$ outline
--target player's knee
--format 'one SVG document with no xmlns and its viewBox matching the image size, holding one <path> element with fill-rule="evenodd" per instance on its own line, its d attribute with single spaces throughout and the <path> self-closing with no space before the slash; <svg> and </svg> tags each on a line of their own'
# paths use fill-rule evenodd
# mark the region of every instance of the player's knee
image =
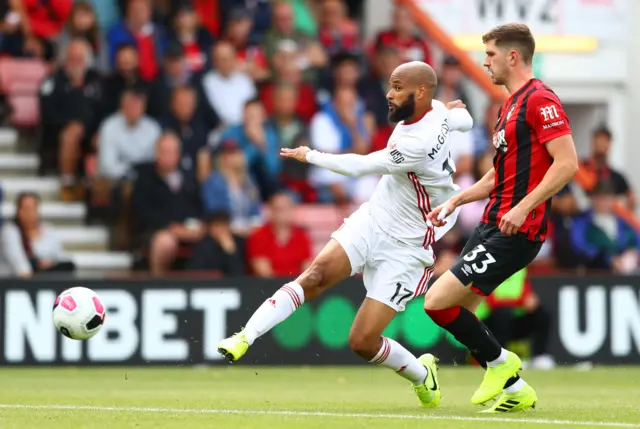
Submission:
<svg viewBox="0 0 640 429">
<path fill-rule="evenodd" d="M 352 331 L 349 336 L 349 345 L 351 350 L 357 354 L 369 360 L 376 355 L 379 348 L 380 340 L 380 335 L 370 335 L 366 333 L 356 331 Z"/>
<path fill-rule="evenodd" d="M 298 282 L 303 288 L 305 296 L 305 302 L 318 297 L 322 292 L 325 284 L 326 272 L 325 264 L 314 262 L 301 276 Z"/>
<path fill-rule="evenodd" d="M 447 307 L 446 303 L 441 300 L 436 293 L 428 293 L 431 291 L 428 291 L 424 299 L 424 308 L 426 313 L 438 311 L 448 308 Z"/>
</svg>

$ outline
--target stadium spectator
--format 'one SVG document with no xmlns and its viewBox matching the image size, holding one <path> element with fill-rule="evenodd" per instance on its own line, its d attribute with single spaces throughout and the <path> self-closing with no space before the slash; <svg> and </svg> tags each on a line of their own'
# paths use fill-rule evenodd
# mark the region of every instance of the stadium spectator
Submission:
<svg viewBox="0 0 640 429">
<path fill-rule="evenodd" d="M 0 272 L 10 275 L 22 277 L 30 277 L 39 272 L 70 272 L 75 270 L 75 265 L 64 256 L 62 244 L 53 227 L 41 221 L 39 214 L 39 207 L 40 197 L 34 193 L 23 193 L 18 196 L 16 204 L 16 215 L 13 223 L 5 223 L 2 228 L 0 258 Z"/>
<path fill-rule="evenodd" d="M 440 75 L 438 79 L 438 85 L 435 98 L 445 103 L 457 100 L 461 100 L 467 106 L 467 110 L 473 111 L 472 107 L 469 102 L 469 98 L 463 86 L 463 81 L 464 74 L 457 59 L 453 56 L 449 56 L 444 59 Z"/>
<path fill-rule="evenodd" d="M 126 89 L 122 95 L 120 111 L 108 117 L 101 125 L 98 135 L 98 153 L 99 175 L 112 181 L 118 181 L 131 178 L 135 167 L 140 164 L 152 162 L 155 156 L 155 145 L 161 133 L 159 125 L 152 119 L 144 114 L 146 106 L 146 94 L 137 89 Z"/>
<path fill-rule="evenodd" d="M 360 50 L 359 39 L 359 29 L 355 22 L 350 19 L 347 15 L 347 8 L 343 1 L 339 0 L 322 0 L 320 12 L 319 39 L 330 57 L 344 51 L 356 52 Z"/>
<path fill-rule="evenodd" d="M 255 86 L 250 76 L 243 72 L 237 70 L 235 49 L 229 42 L 218 42 L 214 48 L 213 56 L 215 67 L 204 75 L 202 83 L 207 99 L 210 105 L 225 126 L 232 126 L 242 124 L 244 106 L 247 101 L 253 99 L 257 94 Z"/>
<path fill-rule="evenodd" d="M 80 2 L 74 2 L 70 15 L 64 30 L 58 39 L 56 44 L 59 53 L 60 61 L 64 61 L 63 53 L 71 40 L 75 38 L 84 38 L 89 44 L 91 48 L 92 58 L 90 66 L 102 72 L 106 72 L 108 68 L 107 46 L 106 41 L 99 27 L 96 15 L 93 8 L 90 3 Z"/>
<path fill-rule="evenodd" d="M 116 63 L 113 71 L 103 79 L 103 108 L 102 117 L 106 117 L 116 112 L 119 108 L 122 96 L 125 90 L 132 89 L 148 92 L 150 89 L 150 84 L 141 78 L 138 67 L 138 54 L 134 45 L 128 44 L 123 44 L 118 47 L 116 54 Z"/>
<path fill-rule="evenodd" d="M 225 277 L 236 277 L 245 275 L 245 240 L 241 237 L 233 233 L 230 223 L 230 213 L 224 212 L 214 212 L 207 216 L 207 231 L 205 237 L 195 245 L 192 257 L 187 265 L 187 270 L 209 271 Z"/>
<path fill-rule="evenodd" d="M 213 45 L 213 39 L 210 33 L 204 28 L 200 26 L 199 18 L 193 6 L 189 3 L 182 2 L 175 12 L 172 22 L 172 30 L 169 37 L 170 43 L 178 44 L 183 48 L 187 69 L 193 73 L 201 72 L 211 67 L 211 60 L 210 56 Z"/>
<path fill-rule="evenodd" d="M 365 112 L 363 106 L 359 104 L 357 94 L 353 88 L 342 87 L 337 89 L 332 102 L 326 104 L 313 118 L 310 125 L 310 140 L 313 149 L 329 153 L 339 153 L 350 152 L 364 154 L 369 151 L 369 143 L 365 121 Z M 310 167 L 310 182 L 318 191 L 319 201 L 325 203 L 333 201 L 339 204 L 344 204 L 350 202 L 350 189 L 353 184 L 353 179 L 328 170 L 317 167 Z"/>
<path fill-rule="evenodd" d="M 279 175 L 281 170 L 281 158 L 279 154 L 280 144 L 276 131 L 267 121 L 266 113 L 259 99 L 253 99 L 248 101 L 245 105 L 243 117 L 243 124 L 229 128 L 222 135 L 222 139 L 227 139 L 236 141 L 241 149 L 243 150 L 252 174 L 257 181 L 267 180 L 269 179 L 261 176 L 261 171 L 256 169 L 257 165 L 264 166 L 266 174 L 274 181 Z"/>
<path fill-rule="evenodd" d="M 132 205 L 136 224 L 135 229 L 144 245 L 148 245 L 148 257 L 151 274 L 155 276 L 166 274 L 172 267 L 181 248 L 187 248 L 201 239 L 203 235 L 203 226 L 199 220 L 202 216 L 202 206 L 197 183 L 179 169 L 181 148 L 179 138 L 171 133 L 165 133 L 159 139 L 156 146 L 156 163 L 141 166 L 133 188 Z"/>
<path fill-rule="evenodd" d="M 616 215 L 613 210 L 616 189 L 613 181 L 603 181 L 598 183 L 592 192 L 592 209 L 575 219 L 571 231 L 571 241 L 576 251 L 580 256 L 585 267 L 591 269 L 603 269 L 612 270 L 617 273 L 629 274 L 638 268 L 638 251 L 640 244 L 638 235 L 632 226 Z"/>
<path fill-rule="evenodd" d="M 570 183 L 553 196 L 550 217 L 550 236 L 553 238 L 555 266 L 562 269 L 570 269 L 578 267 L 579 263 L 579 258 L 571 242 L 571 234 L 574 219 L 581 211 L 580 196 L 584 196 L 584 209 L 588 208 L 589 202 L 582 189 L 575 183 Z"/>
<path fill-rule="evenodd" d="M 321 107 L 325 104 L 331 102 L 331 96 L 338 89 L 345 87 L 351 89 L 357 89 L 361 74 L 361 69 L 359 61 L 359 57 L 348 52 L 338 52 L 331 59 L 330 75 L 323 79 L 322 86 L 324 88 L 318 91 L 318 103 Z"/>
<path fill-rule="evenodd" d="M 273 93 L 276 87 L 281 83 L 285 83 L 294 87 L 297 93 L 296 110 L 297 113 L 307 124 L 317 111 L 316 94 L 314 87 L 305 80 L 302 71 L 296 63 L 290 47 L 286 46 L 296 42 L 286 41 L 281 41 L 277 50 L 274 59 L 272 79 L 261 86 L 260 93 L 260 97 L 268 114 L 273 114 Z"/>
<path fill-rule="evenodd" d="M 170 110 L 172 94 L 175 88 L 187 85 L 195 89 L 197 97 L 197 103 L 196 107 L 197 113 L 201 118 L 207 122 L 207 126 L 211 129 L 216 128 L 220 122 L 216 114 L 209 104 L 202 85 L 202 74 L 192 72 L 188 69 L 183 49 L 181 45 L 177 43 L 171 43 L 168 47 L 164 57 L 163 68 L 157 79 L 152 83 L 149 101 L 149 114 L 159 121 L 163 121 L 171 113 Z"/>
<path fill-rule="evenodd" d="M 169 115 L 162 121 L 163 129 L 172 131 L 181 138 L 182 145 L 181 164 L 182 170 L 201 180 L 205 179 L 208 168 L 208 160 L 209 154 L 206 148 L 210 130 L 208 123 L 197 109 L 197 95 L 196 90 L 189 86 L 182 86 L 174 89 L 171 99 Z"/>
<path fill-rule="evenodd" d="M 252 273 L 259 277 L 293 277 L 303 272 L 310 264 L 312 256 L 312 249 L 311 240 L 306 231 L 295 224 L 294 202 L 290 195 L 281 192 L 273 195 L 269 202 L 269 222 L 255 232 L 249 237 L 247 245 L 247 256 Z"/>
<path fill-rule="evenodd" d="M 205 213 L 209 214 L 222 211 L 230 212 L 232 232 L 237 235 L 245 237 L 251 233 L 254 228 L 262 224 L 262 219 L 260 209 L 260 195 L 247 170 L 247 162 L 242 150 L 233 139 L 224 139 L 216 148 L 215 154 L 217 158 L 216 168 L 202 185 L 202 200 L 204 204 Z"/>
<path fill-rule="evenodd" d="M 140 74 L 145 80 L 152 81 L 157 77 L 161 65 L 160 63 L 167 45 L 166 36 L 162 27 L 151 21 L 151 5 L 150 0 L 128 0 L 126 8 L 126 15 L 124 19 L 109 30 L 107 37 L 109 48 L 109 61 L 112 66 L 115 62 L 116 51 L 120 44 L 134 44 L 137 48 L 139 55 L 139 68 Z"/>
<path fill-rule="evenodd" d="M 406 7 L 398 4 L 394 9 L 392 21 L 392 28 L 378 33 L 374 45 L 376 51 L 386 48 L 393 48 L 397 49 L 401 57 L 401 62 L 418 61 L 422 61 L 429 64 L 433 64 L 431 52 L 429 47 L 422 36 L 417 33 L 413 18 L 410 10 Z"/>
<path fill-rule="evenodd" d="M 251 14 L 248 10 L 242 9 L 235 9 L 230 12 L 226 26 L 225 33 L 225 40 L 234 46 L 236 54 L 236 67 L 239 72 L 245 73 L 250 76 L 256 82 L 261 82 L 265 80 L 269 77 L 269 72 L 267 59 L 260 45 L 250 43 L 249 38 L 253 23 Z"/>
<path fill-rule="evenodd" d="M 268 127 L 275 131 L 276 138 L 279 143 L 280 148 L 293 148 L 301 146 L 309 146 L 308 130 L 304 122 L 296 113 L 296 104 L 298 96 L 296 89 L 291 85 L 283 82 L 278 85 L 273 93 L 273 115 L 269 118 Z M 282 182 L 291 190 L 295 190 L 303 200 L 308 202 L 315 200 L 315 192 L 308 184 L 307 180 L 308 164 L 285 158 L 280 161 L 281 166 L 280 177 Z"/>
<path fill-rule="evenodd" d="M 72 0 L 22 0 L 8 2 L 9 11 L 6 15 L 3 28 L 3 33 L 1 41 L 1 53 L 9 56 L 20 57 L 35 57 L 49 60 L 55 57 L 55 40 L 62 30 L 72 8 Z"/>
<path fill-rule="evenodd" d="M 325 67 L 327 64 L 327 55 L 322 46 L 318 41 L 313 39 L 295 26 L 294 21 L 294 4 L 286 1 L 278 1 L 272 5 L 272 27 L 266 34 L 263 43 L 266 56 L 270 63 L 273 63 L 273 58 L 281 42 L 285 41 L 294 42 L 296 45 L 296 52 L 295 63 L 302 70 Z"/>
<path fill-rule="evenodd" d="M 475 124 L 471 132 L 474 140 L 474 156 L 477 158 L 488 152 L 492 154 L 495 150 L 492 142 L 495 125 L 497 124 L 499 111 L 501 104 L 497 102 L 490 102 L 486 106 L 482 123 L 478 120 Z"/>
<path fill-rule="evenodd" d="M 613 136 L 610 130 L 603 126 L 594 131 L 592 137 L 592 156 L 582 163 L 582 170 L 590 174 L 589 175 L 593 184 L 603 181 L 610 181 L 613 187 L 613 191 L 616 197 L 620 198 L 629 209 L 634 210 L 637 200 L 634 192 L 629 185 L 625 176 L 620 172 L 612 168 L 608 163 L 608 157 L 610 150 Z"/>
<path fill-rule="evenodd" d="M 264 35 L 270 26 L 271 8 L 271 0 L 217 0 L 221 13 L 224 18 L 225 23 L 234 18 L 234 14 L 241 14 L 249 16 L 252 22 L 250 29 L 249 42 L 255 44 L 263 40 Z"/>
<path fill-rule="evenodd" d="M 359 93 L 365 103 L 367 109 L 374 117 L 377 128 L 390 128 L 390 124 L 388 118 L 388 101 L 386 97 L 388 89 L 390 76 L 395 68 L 401 64 L 400 56 L 396 48 L 383 46 L 375 52 L 375 56 L 372 69 L 358 84 Z M 383 145 L 386 146 L 386 140 Z"/>
<path fill-rule="evenodd" d="M 552 370 L 556 365 L 554 358 L 549 354 L 548 349 L 551 330 L 551 317 L 549 313 L 541 304 L 527 277 L 527 269 L 524 268 L 499 285 L 494 292 L 483 301 L 476 311 L 476 315 L 481 319 L 494 335 L 499 344 L 506 348 L 510 341 L 527 339 L 531 341 L 530 350 L 531 358 L 530 362 L 523 362 L 523 366 L 541 370 Z"/>
<path fill-rule="evenodd" d="M 90 57 L 90 48 L 84 39 L 74 39 L 68 45 L 63 66 L 54 72 L 40 85 L 40 106 L 43 129 L 43 135 L 41 147 L 41 170 L 45 172 L 51 169 L 52 160 L 50 158 L 57 155 L 57 164 L 63 186 L 62 197 L 66 202 L 82 198 L 82 188 L 77 181 L 79 164 L 83 150 L 91 149 L 92 139 L 101 119 L 102 93 L 100 78 L 96 71 L 90 68 L 87 61 Z"/>
</svg>

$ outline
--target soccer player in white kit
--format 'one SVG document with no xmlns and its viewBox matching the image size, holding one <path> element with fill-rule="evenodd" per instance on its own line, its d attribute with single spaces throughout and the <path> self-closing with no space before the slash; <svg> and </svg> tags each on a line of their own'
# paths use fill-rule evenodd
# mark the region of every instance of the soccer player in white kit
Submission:
<svg viewBox="0 0 640 429">
<path fill-rule="evenodd" d="M 446 201 L 459 190 L 451 178 L 455 166 L 449 155 L 448 140 L 449 132 L 454 130 L 469 131 L 473 124 L 471 117 L 459 101 L 446 105 L 433 99 L 437 81 L 436 74 L 428 64 L 416 61 L 401 65 L 391 75 L 388 95 L 390 120 L 398 123 L 385 149 L 366 155 L 321 153 L 305 147 L 282 150 L 282 156 L 292 158 L 350 176 L 383 175 L 371 199 L 352 214 L 336 232 L 308 269 L 294 281 L 283 286 L 256 311 L 242 331 L 222 341 L 218 350 L 230 361 L 239 360 L 255 340 L 291 315 L 300 306 L 349 276 L 362 272 L 367 295 L 352 325 L 349 342 L 353 351 L 373 364 L 389 367 L 411 382 L 422 407 L 438 407 L 440 400 L 440 391 L 437 379 L 437 359 L 429 353 L 417 358 L 396 341 L 381 335 L 398 311 L 403 311 L 409 301 L 425 293 L 434 267 L 434 256 L 430 245 L 450 229 L 458 213 L 451 213 L 447 225 L 436 229 L 426 220 L 430 210 Z"/>
</svg>

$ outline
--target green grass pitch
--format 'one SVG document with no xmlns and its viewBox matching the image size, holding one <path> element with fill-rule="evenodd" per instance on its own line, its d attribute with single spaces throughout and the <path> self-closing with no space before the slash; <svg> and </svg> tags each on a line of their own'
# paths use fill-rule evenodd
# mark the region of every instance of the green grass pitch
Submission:
<svg viewBox="0 0 640 429">
<path fill-rule="evenodd" d="M 536 411 L 517 414 L 502 414 L 495 417 L 475 413 L 482 408 L 471 405 L 470 398 L 482 376 L 481 369 L 469 367 L 444 367 L 439 371 L 443 397 L 440 409 L 426 410 L 419 408 L 408 383 L 387 369 L 364 366 L 360 367 L 286 367 L 232 366 L 205 368 L 75 368 L 0 369 L 0 429 L 82 429 L 175 428 L 185 429 L 216 428 L 242 429 L 309 428 L 337 429 L 348 428 L 387 429 L 417 428 L 442 429 L 470 428 L 477 429 L 511 428 L 516 424 L 532 428 L 589 427 L 617 427 L 640 428 L 640 368 L 622 367 L 601 367 L 584 373 L 569 368 L 546 372 L 526 371 L 521 375 L 537 389 L 539 401 Z"/>
</svg>

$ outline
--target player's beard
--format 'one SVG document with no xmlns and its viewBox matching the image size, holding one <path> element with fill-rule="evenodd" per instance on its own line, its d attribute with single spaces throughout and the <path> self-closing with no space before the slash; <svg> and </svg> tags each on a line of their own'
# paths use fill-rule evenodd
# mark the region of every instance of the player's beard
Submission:
<svg viewBox="0 0 640 429">
<path fill-rule="evenodd" d="M 414 115 L 415 111 L 415 94 L 411 93 L 408 97 L 407 101 L 399 106 L 395 106 L 394 110 L 388 113 L 388 119 L 392 122 L 397 123 L 407 119 Z"/>
</svg>

